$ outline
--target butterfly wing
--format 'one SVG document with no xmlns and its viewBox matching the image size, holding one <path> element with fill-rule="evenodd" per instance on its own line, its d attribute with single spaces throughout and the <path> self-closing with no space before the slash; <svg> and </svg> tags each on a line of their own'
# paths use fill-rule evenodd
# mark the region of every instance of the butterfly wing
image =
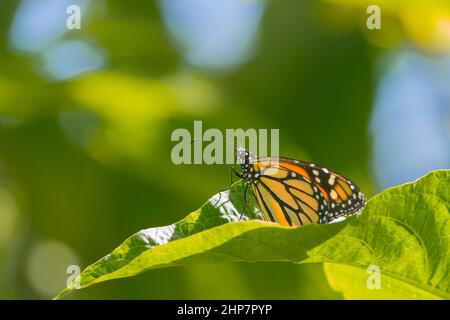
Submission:
<svg viewBox="0 0 450 320">
<path fill-rule="evenodd" d="M 303 161 L 286 158 L 268 158 L 259 158 L 254 161 L 252 174 L 257 178 L 257 182 L 251 186 L 265 219 L 285 225 L 295 226 L 313 223 L 327 223 L 344 216 L 356 213 L 362 209 L 366 202 L 364 195 L 355 184 L 343 176 L 322 166 Z"/>
</svg>

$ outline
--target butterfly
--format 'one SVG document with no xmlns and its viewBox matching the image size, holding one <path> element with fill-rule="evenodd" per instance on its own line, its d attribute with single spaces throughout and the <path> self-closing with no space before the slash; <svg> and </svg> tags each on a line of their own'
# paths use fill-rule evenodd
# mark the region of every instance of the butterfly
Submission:
<svg viewBox="0 0 450 320">
<path fill-rule="evenodd" d="M 322 166 L 304 161 L 286 158 L 264 157 L 256 157 L 243 148 L 236 148 L 237 160 L 241 167 L 241 173 L 233 170 L 236 175 L 244 180 L 245 184 L 244 191 L 244 202 L 245 204 L 247 190 L 251 189 L 253 194 L 256 199 L 262 213 L 264 220 L 275 222 L 287 226 L 299 226 L 314 223 L 327 223 L 339 221 L 350 215 L 359 213 L 367 202 L 363 192 L 351 181 L 342 175 Z"/>
</svg>

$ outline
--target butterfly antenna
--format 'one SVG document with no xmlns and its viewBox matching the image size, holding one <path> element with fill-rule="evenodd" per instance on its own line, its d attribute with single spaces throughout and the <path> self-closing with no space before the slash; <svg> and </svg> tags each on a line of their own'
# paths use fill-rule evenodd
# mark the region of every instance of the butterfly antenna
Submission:
<svg viewBox="0 0 450 320">
<path fill-rule="evenodd" d="M 220 190 L 219 193 L 219 198 L 217 202 L 216 202 L 214 206 L 216 206 L 220 201 L 222 192 L 226 191 L 230 189 L 233 183 L 233 174 L 242 179 L 242 175 L 234 168 L 234 164 L 230 164 L 230 183 L 228 187 L 228 188 Z M 238 147 L 233 144 L 223 140 L 223 137 L 222 139 L 222 143 L 233 146 L 234 150 L 237 154 Z M 196 142 L 203 142 L 203 140 L 199 138 L 197 138 L 191 140 L 191 144 L 195 143 Z M 247 186 L 245 186 L 244 199 L 244 208 L 245 210 L 246 202 L 246 190 Z M 238 219 L 241 220 L 243 213 L 242 211 L 240 218 Z"/>
</svg>

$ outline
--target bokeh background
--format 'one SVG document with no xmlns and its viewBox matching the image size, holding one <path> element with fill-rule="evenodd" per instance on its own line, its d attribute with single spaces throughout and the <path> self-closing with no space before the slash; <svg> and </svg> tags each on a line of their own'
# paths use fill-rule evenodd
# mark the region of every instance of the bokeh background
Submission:
<svg viewBox="0 0 450 320">
<path fill-rule="evenodd" d="M 433 169 L 450 167 L 450 5 L 448 1 L 395 1 L 333 0 L 325 1 L 271 0 L 138 0 L 0 0 L 0 299 L 48 299 L 65 286 L 67 266 L 75 264 L 83 268 L 109 252 L 126 238 L 140 229 L 169 224 L 184 217 L 229 183 L 229 168 L 224 165 L 174 165 L 170 158 L 171 147 L 170 134 L 176 128 L 192 128 L 194 120 L 202 120 L 204 128 L 280 128 L 280 154 L 325 164 L 352 178 L 370 196 L 386 188 L 413 180 Z M 106 298 L 165 299 L 229 298 L 288 299 L 338 299 L 342 296 L 328 287 L 321 265 L 296 265 L 281 262 L 273 263 L 204 265 L 156 270 L 135 277 L 101 284 L 68 296 L 73 299 Z M 81 30 L 68 30 L 66 9 L 71 3 L 82 7 Z M 381 30 L 370 30 L 366 28 L 367 6 L 377 4 L 381 9 Z"/>
</svg>

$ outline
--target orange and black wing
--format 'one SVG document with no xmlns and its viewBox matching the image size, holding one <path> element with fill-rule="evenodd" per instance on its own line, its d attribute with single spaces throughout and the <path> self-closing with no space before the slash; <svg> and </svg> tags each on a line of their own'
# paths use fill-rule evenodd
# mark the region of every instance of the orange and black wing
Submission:
<svg viewBox="0 0 450 320">
<path fill-rule="evenodd" d="M 364 207 L 366 200 L 363 194 L 355 184 L 343 176 L 322 166 L 303 161 L 285 158 L 259 158 L 253 162 L 253 173 L 258 179 L 257 183 L 252 184 L 252 190 L 258 202 L 265 219 L 285 225 L 296 226 L 312 223 L 329 223 L 336 219 L 356 213 Z"/>
</svg>

